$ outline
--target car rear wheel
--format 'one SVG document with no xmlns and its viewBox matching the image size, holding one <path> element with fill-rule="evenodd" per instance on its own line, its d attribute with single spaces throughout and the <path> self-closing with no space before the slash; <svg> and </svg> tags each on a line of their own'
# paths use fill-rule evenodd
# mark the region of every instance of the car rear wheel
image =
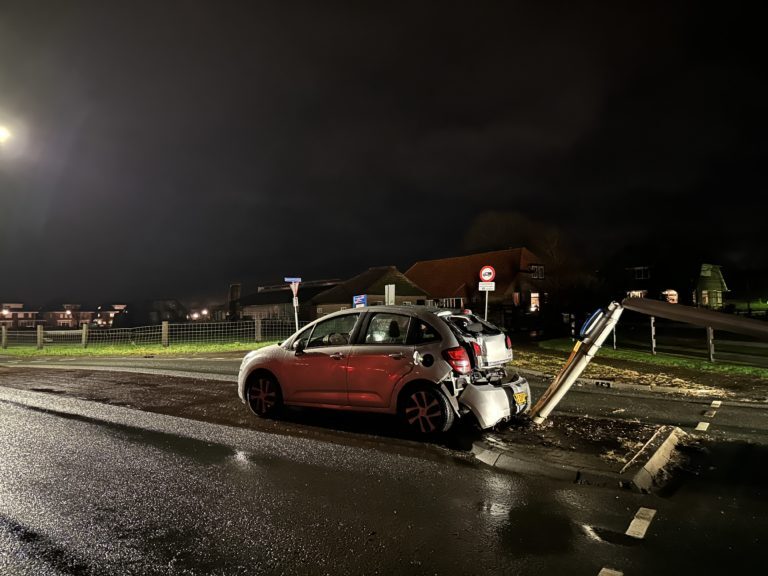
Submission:
<svg viewBox="0 0 768 576">
<path fill-rule="evenodd" d="M 249 408 L 257 415 L 263 417 L 271 417 L 277 415 L 282 408 L 283 402 L 281 390 L 279 385 L 275 378 L 268 374 L 258 374 L 250 378 L 246 393 Z"/>
<path fill-rule="evenodd" d="M 439 389 L 424 385 L 407 390 L 401 403 L 400 412 L 401 419 L 408 430 L 419 435 L 429 435 L 447 431 L 453 424 L 455 415 L 448 400 Z"/>
</svg>

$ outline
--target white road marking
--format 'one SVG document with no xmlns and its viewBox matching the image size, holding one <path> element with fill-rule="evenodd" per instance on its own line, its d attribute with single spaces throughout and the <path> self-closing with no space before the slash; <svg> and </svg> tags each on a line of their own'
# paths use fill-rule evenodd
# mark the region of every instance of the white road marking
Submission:
<svg viewBox="0 0 768 576">
<path fill-rule="evenodd" d="M 639 539 L 643 539 L 650 524 L 656 513 L 655 509 L 641 507 L 630 524 L 625 534 L 631 537 Z"/>
<path fill-rule="evenodd" d="M 707 422 L 699 422 L 695 429 L 697 431 L 707 431 L 709 427 L 710 424 Z"/>
<path fill-rule="evenodd" d="M 605 567 L 603 568 L 602 568 L 598 574 L 598 576 L 623 576 L 623 572 L 609 568 Z"/>
<path fill-rule="evenodd" d="M 591 539 L 595 541 L 602 541 L 602 539 L 595 531 L 592 527 L 592 526 L 584 524 L 582 527 L 586 535 Z"/>
<path fill-rule="evenodd" d="M 704 412 L 704 417 L 711 418 L 713 418 L 716 414 L 717 413 L 716 410 L 709 410 Z"/>
<path fill-rule="evenodd" d="M 711 408 L 720 408 L 722 405 L 722 401 L 718 400 L 714 400 L 711 404 Z"/>
</svg>

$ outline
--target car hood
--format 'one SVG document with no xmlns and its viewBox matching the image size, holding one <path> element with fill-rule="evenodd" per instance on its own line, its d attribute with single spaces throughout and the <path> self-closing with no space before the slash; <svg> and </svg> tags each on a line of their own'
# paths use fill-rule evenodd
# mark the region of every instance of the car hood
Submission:
<svg viewBox="0 0 768 576">
<path fill-rule="evenodd" d="M 261 357 L 265 358 L 271 356 L 280 349 L 280 346 L 276 344 L 271 344 L 271 345 L 256 349 L 249 352 L 243 357 L 242 364 L 244 365 L 248 363 L 252 360 Z"/>
</svg>

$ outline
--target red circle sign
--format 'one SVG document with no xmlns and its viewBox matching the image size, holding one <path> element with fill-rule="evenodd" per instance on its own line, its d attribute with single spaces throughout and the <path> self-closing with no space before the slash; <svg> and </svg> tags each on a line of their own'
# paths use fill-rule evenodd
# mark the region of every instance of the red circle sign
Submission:
<svg viewBox="0 0 768 576">
<path fill-rule="evenodd" d="M 495 269 L 491 266 L 487 265 L 482 267 L 479 274 L 481 280 L 485 282 L 490 282 L 494 280 L 496 273 Z"/>
</svg>

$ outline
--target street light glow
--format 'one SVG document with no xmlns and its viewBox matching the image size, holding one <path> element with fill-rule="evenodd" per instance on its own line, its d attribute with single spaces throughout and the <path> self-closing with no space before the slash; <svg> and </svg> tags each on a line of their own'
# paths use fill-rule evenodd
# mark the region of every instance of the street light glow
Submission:
<svg viewBox="0 0 768 576">
<path fill-rule="evenodd" d="M 4 144 L 12 138 L 12 133 L 7 127 L 0 125 L 0 144 Z"/>
</svg>

